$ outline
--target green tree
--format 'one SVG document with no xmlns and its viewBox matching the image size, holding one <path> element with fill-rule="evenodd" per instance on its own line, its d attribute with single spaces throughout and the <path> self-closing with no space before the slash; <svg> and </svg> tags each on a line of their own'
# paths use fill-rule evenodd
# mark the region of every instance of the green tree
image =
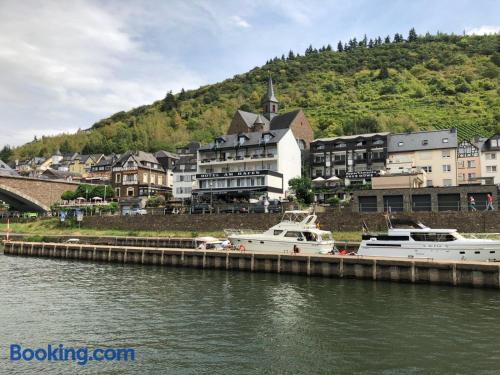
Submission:
<svg viewBox="0 0 500 375">
<path fill-rule="evenodd" d="M 67 201 L 72 200 L 76 198 L 76 196 L 74 191 L 64 191 L 66 192 L 62 193 L 61 198 L 62 200 L 66 200 Z"/>
<path fill-rule="evenodd" d="M 73 150 L 68 140 L 69 139 L 65 139 L 63 143 L 61 144 L 60 148 L 60 152 L 63 154 L 68 154 L 72 152 L 73 152 Z"/>
<path fill-rule="evenodd" d="M 162 108 L 161 106 L 162 111 L 167 112 L 176 107 L 177 103 L 175 97 L 172 93 L 172 91 L 169 91 L 166 96 L 164 100 L 163 99 Z"/>
<path fill-rule="evenodd" d="M 343 49 L 343 45 L 341 41 L 339 41 L 337 45 L 337 51 L 339 52 L 343 52 L 344 48 Z"/>
<path fill-rule="evenodd" d="M 312 191 L 312 182 L 310 178 L 306 177 L 301 177 L 299 178 L 294 178 L 289 181 L 289 187 L 294 193 L 298 201 L 304 204 L 309 204 L 313 203 L 314 199 L 314 194 Z"/>
<path fill-rule="evenodd" d="M 12 150 L 10 146 L 9 145 L 5 145 L 0 152 L 0 160 L 2 160 L 6 162 L 9 161 L 12 154 Z"/>
<path fill-rule="evenodd" d="M 114 193 L 113 187 L 110 185 L 98 185 L 94 187 L 93 188 L 91 192 L 91 198 L 98 197 L 104 199 L 106 199 L 113 198 L 115 194 Z"/>
<path fill-rule="evenodd" d="M 389 72 L 387 66 L 383 65 L 380 70 L 378 75 L 378 79 L 384 79 L 389 78 Z"/>
<path fill-rule="evenodd" d="M 416 42 L 418 38 L 417 34 L 415 30 L 415 28 L 411 28 L 409 32 L 408 38 L 408 42 Z"/>
</svg>

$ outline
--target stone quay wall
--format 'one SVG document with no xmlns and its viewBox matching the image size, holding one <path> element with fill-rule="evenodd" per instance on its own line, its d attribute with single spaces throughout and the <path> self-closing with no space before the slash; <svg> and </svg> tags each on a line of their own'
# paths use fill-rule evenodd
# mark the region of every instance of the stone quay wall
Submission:
<svg viewBox="0 0 500 375">
<path fill-rule="evenodd" d="M 93 216 L 85 217 L 81 227 L 100 229 L 116 229 L 129 231 L 150 230 L 158 231 L 164 230 L 198 232 L 219 231 L 226 229 L 245 229 L 266 230 L 280 221 L 281 214 L 202 214 L 119 216 Z M 457 229 L 461 232 L 470 233 L 500 233 L 500 211 L 476 212 L 458 212 L 423 212 L 408 214 L 392 214 L 397 218 L 418 220 L 431 227 Z M 326 212 L 317 214 L 321 229 L 329 230 L 333 232 L 346 231 L 360 233 L 364 222 L 370 231 L 382 231 L 386 229 L 386 220 L 383 213 L 358 213 L 347 210 L 338 211 L 334 210 L 327 210 Z"/>
<path fill-rule="evenodd" d="M 324 277 L 366 279 L 376 281 L 435 284 L 442 284 L 452 286 L 481 287 L 498 289 L 500 285 L 500 264 L 490 262 L 437 261 L 371 257 L 288 254 L 284 252 L 276 254 L 228 251 L 192 250 L 114 246 L 105 246 L 51 243 L 17 242 L 6 242 L 4 251 L 5 255 L 16 256 L 43 257 L 120 263 L 125 264 L 130 263 L 144 265 L 185 267 L 204 269 L 216 269 L 232 271 L 261 272 L 292 274 Z"/>
</svg>

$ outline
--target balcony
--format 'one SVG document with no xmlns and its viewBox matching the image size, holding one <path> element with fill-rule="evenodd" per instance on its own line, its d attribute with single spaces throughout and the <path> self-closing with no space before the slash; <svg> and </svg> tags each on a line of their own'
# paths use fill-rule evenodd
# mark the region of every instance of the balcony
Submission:
<svg viewBox="0 0 500 375">
<path fill-rule="evenodd" d="M 138 181 L 137 180 L 133 180 L 127 181 L 128 180 L 123 180 L 122 183 L 122 185 L 137 185 Z"/>
<path fill-rule="evenodd" d="M 113 167 L 113 169 L 111 169 L 115 172 L 124 171 L 134 171 L 138 169 L 138 167 L 136 166 L 133 166 L 129 167 Z"/>
<path fill-rule="evenodd" d="M 214 165 L 221 164 L 236 163 L 240 163 L 245 161 L 266 160 L 277 160 L 277 155 L 273 153 L 268 153 L 266 154 L 255 154 L 245 155 L 229 156 L 225 158 L 210 158 L 212 159 L 204 158 L 201 159 L 200 164 L 209 164 Z"/>
</svg>

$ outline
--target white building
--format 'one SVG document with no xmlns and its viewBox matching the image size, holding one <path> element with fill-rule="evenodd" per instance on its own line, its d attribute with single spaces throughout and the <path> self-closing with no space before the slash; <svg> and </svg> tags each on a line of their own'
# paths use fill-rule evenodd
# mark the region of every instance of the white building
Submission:
<svg viewBox="0 0 500 375">
<path fill-rule="evenodd" d="M 293 134 L 290 129 L 277 129 L 277 130 L 226 135 L 217 137 L 214 141 L 207 145 L 201 146 L 198 152 L 196 177 L 198 184 L 194 193 L 199 196 L 223 196 L 225 200 L 229 201 L 236 198 L 256 198 L 266 194 L 269 199 L 285 198 L 288 188 L 288 181 L 293 178 L 301 176 L 301 151 Z"/>
<path fill-rule="evenodd" d="M 481 178 L 493 178 L 495 184 L 500 184 L 500 167 L 499 163 L 500 157 L 500 134 L 497 134 L 485 140 L 482 144 L 480 155 L 481 173 Z"/>
<path fill-rule="evenodd" d="M 196 185 L 197 159 L 197 152 L 201 144 L 197 142 L 192 142 L 185 146 L 186 147 L 178 148 L 176 151 L 179 158 L 173 170 L 173 197 L 178 200 L 190 200 L 192 197 L 192 192 Z"/>
</svg>

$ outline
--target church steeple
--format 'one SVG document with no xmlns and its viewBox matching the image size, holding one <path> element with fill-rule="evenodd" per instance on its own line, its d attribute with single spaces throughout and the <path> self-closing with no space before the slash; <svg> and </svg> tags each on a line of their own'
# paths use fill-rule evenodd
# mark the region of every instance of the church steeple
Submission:
<svg viewBox="0 0 500 375">
<path fill-rule="evenodd" d="M 274 94 L 273 84 L 271 76 L 269 75 L 266 94 L 263 97 L 261 102 L 264 116 L 270 121 L 276 115 L 278 111 L 279 103 L 277 99 Z"/>
</svg>

